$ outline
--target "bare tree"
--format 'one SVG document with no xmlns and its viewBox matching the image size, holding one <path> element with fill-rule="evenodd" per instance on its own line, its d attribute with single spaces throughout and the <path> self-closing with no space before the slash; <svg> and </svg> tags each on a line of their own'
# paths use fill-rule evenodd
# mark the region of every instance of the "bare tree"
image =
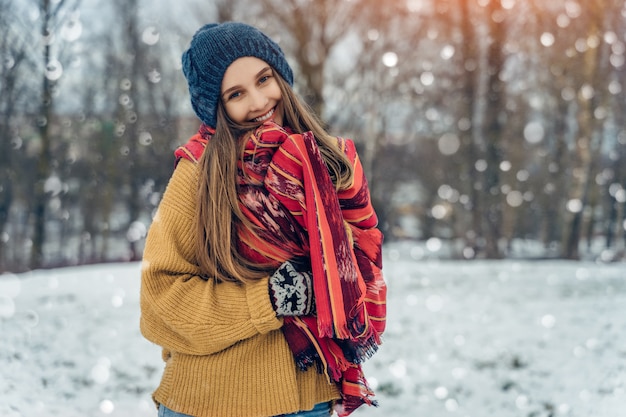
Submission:
<svg viewBox="0 0 626 417">
<path fill-rule="evenodd" d="M 43 248 L 45 240 L 46 222 L 46 206 L 48 201 L 44 184 L 50 173 L 50 145 L 51 139 L 49 135 L 49 123 L 52 113 L 52 88 L 53 84 L 45 72 L 42 78 L 40 120 L 39 124 L 40 128 L 39 131 L 41 142 L 41 149 L 36 167 L 37 177 L 37 181 L 35 185 L 35 202 L 34 213 L 35 221 L 33 243 L 31 257 L 31 265 L 35 268 L 39 267 L 43 264 L 44 258 Z M 52 30 L 51 26 L 52 12 L 49 0 L 42 0 L 41 5 L 42 19 L 41 36 L 44 41 L 43 54 L 43 65 L 46 70 L 52 65 L 50 53 L 50 41 L 52 38 Z"/>
<path fill-rule="evenodd" d="M 614 133 L 610 136 L 613 141 L 613 145 L 609 154 L 610 164 L 608 173 L 612 174 L 607 182 L 606 204 L 608 205 L 606 225 L 606 249 L 614 248 L 616 253 L 615 259 L 626 259 L 626 101 L 623 97 L 626 86 L 626 68 L 623 62 L 613 73 L 609 80 L 609 90 L 613 95 L 611 108 L 613 112 Z M 626 18 L 618 13 L 612 13 L 611 25 L 613 34 L 624 33 L 626 29 Z M 618 50 L 625 45 L 625 40 L 619 42 L 616 38 L 612 45 Z M 619 54 L 614 57 L 619 59 Z"/>
<path fill-rule="evenodd" d="M 607 78 L 607 67 L 602 65 L 600 42 L 604 35 L 606 15 L 605 11 L 606 3 L 601 0 L 593 0 L 586 3 L 586 15 L 580 23 L 580 29 L 587 43 L 579 57 L 579 71 L 576 75 L 577 101 L 577 112 L 576 116 L 577 130 L 574 146 L 573 160 L 575 167 L 572 172 L 572 178 L 569 194 L 570 209 L 563 232 L 563 256 L 570 259 L 579 259 L 579 246 L 583 229 L 584 218 L 590 205 L 590 195 L 595 179 L 595 173 L 600 153 L 603 136 L 601 126 L 595 115 L 595 110 L 601 106 L 605 88 L 603 84 Z"/>
<path fill-rule="evenodd" d="M 501 233 L 502 219 L 502 201 L 500 189 L 500 164 L 502 160 L 502 136 L 504 121 L 506 116 L 503 105 L 504 101 L 505 88 L 501 78 L 505 60 L 503 49 L 506 34 L 505 27 L 505 13 L 500 0 L 491 0 L 485 8 L 489 39 L 487 49 L 486 63 L 487 81 L 487 87 L 485 107 L 483 118 L 484 124 L 481 132 L 485 140 L 485 154 L 486 168 L 484 172 L 484 189 L 485 203 L 483 211 L 485 223 L 485 244 L 486 257 L 495 258 L 502 256 L 498 244 Z"/>
<path fill-rule="evenodd" d="M 0 0 L 0 56 L 4 57 L 0 62 L 0 236 L 5 232 L 7 237 L 0 238 L 0 271 L 7 267 L 10 261 L 6 257 L 6 246 L 9 239 L 9 231 L 5 231 L 15 196 L 14 188 L 22 186 L 18 181 L 19 175 L 16 171 L 16 146 L 11 139 L 17 135 L 16 118 L 23 110 L 24 98 L 28 96 L 24 81 L 20 76 L 34 64 L 29 60 L 28 37 L 21 36 L 21 32 L 16 24 L 20 20 L 16 18 L 15 5 L 9 0 Z"/>
<path fill-rule="evenodd" d="M 461 77 L 460 118 L 459 132 L 461 148 L 459 152 L 467 158 L 464 164 L 465 175 L 467 179 L 466 186 L 463 191 L 468 195 L 469 199 L 466 205 L 471 212 L 471 227 L 469 232 L 464 235 L 469 248 L 473 251 L 468 255 L 475 256 L 480 252 L 482 238 L 484 234 L 483 227 L 483 202 L 481 198 L 482 194 L 478 185 L 481 184 L 476 166 L 480 153 L 474 136 L 477 132 L 476 115 L 480 79 L 478 75 L 478 67 L 480 59 L 480 52 L 474 19 L 471 13 L 470 2 L 463 0 L 458 0 L 456 6 L 459 11 L 459 22 L 462 42 L 459 48 L 458 66 L 462 69 L 465 76 Z"/>
<path fill-rule="evenodd" d="M 141 166 L 142 160 L 138 148 L 138 141 L 141 129 L 141 118 L 143 114 L 141 95 L 145 85 L 144 65 L 145 61 L 145 49 L 141 43 L 141 36 L 139 18 L 139 0 L 119 0 L 114 3 L 116 14 L 122 24 L 122 36 L 120 57 L 117 61 L 119 79 L 117 80 L 119 88 L 119 106 L 117 116 L 117 131 L 124 143 L 121 148 L 121 154 L 120 165 L 126 174 L 124 183 L 127 188 L 124 197 L 127 209 L 127 229 L 130 230 L 134 222 L 138 221 L 142 212 L 142 204 L 140 191 L 142 180 Z M 128 259 L 133 260 L 139 259 L 141 255 L 137 239 L 129 239 Z"/>
<path fill-rule="evenodd" d="M 137 260 L 141 255 L 144 230 L 156 203 L 148 197 L 164 188 L 173 166 L 172 147 L 180 142 L 175 118 L 179 113 L 177 107 L 187 93 L 186 88 L 181 88 L 184 80 L 180 75 L 180 70 L 170 63 L 181 60 L 179 55 L 172 57 L 172 51 L 162 45 L 158 28 L 152 25 L 146 25 L 140 21 L 140 1 L 117 0 L 114 4 L 115 14 L 122 24 L 118 56 L 114 61 L 113 78 L 118 88 L 116 101 L 119 103 L 116 116 L 117 134 L 121 142 L 122 157 L 119 161 L 119 168 L 125 175 L 123 197 L 127 210 L 126 235 L 129 244 L 128 259 Z M 222 16 L 228 16 L 231 5 L 223 1 L 218 8 L 223 11 Z M 168 28 L 172 34 L 176 28 Z"/>
<path fill-rule="evenodd" d="M 53 3 L 49 0 L 40 0 L 39 9 L 41 17 L 41 36 L 43 47 L 41 54 L 41 61 L 43 70 L 41 76 L 41 94 L 38 126 L 41 144 L 36 169 L 36 180 L 34 190 L 34 206 L 33 210 L 34 224 L 31 258 L 31 266 L 35 268 L 43 266 L 44 262 L 44 244 L 46 240 L 46 207 L 48 203 L 48 196 L 44 186 L 51 173 L 51 156 L 52 138 L 50 134 L 50 125 L 53 113 L 54 96 L 53 91 L 62 74 L 63 67 L 52 49 L 55 39 L 55 32 L 59 30 L 68 10 L 74 10 L 78 5 L 78 1 L 73 2 L 62 0 Z M 61 48 L 57 46 L 57 55 Z"/>
</svg>

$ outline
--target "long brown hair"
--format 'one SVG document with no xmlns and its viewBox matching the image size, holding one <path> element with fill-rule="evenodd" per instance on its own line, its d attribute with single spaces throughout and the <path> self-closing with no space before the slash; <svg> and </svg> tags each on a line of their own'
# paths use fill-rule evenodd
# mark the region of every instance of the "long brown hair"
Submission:
<svg viewBox="0 0 626 417">
<path fill-rule="evenodd" d="M 237 162 L 242 156 L 247 133 L 260 125 L 257 123 L 235 124 L 227 115 L 221 100 L 217 108 L 216 130 L 199 161 L 200 171 L 197 210 L 197 230 L 198 236 L 196 252 L 199 265 L 206 276 L 225 281 L 243 282 L 253 279 L 257 279 L 268 274 L 269 268 L 249 261 L 240 255 L 237 248 L 237 229 L 244 226 L 254 233 L 256 228 L 246 219 L 239 205 L 237 185 Z M 289 127 L 296 133 L 313 132 L 332 180 L 337 190 L 347 189 L 352 183 L 353 177 L 352 165 L 344 153 L 338 147 L 336 138 L 328 134 L 310 108 L 299 99 L 287 82 L 274 71 L 275 78 L 281 90 L 284 113 L 284 124 Z"/>
</svg>

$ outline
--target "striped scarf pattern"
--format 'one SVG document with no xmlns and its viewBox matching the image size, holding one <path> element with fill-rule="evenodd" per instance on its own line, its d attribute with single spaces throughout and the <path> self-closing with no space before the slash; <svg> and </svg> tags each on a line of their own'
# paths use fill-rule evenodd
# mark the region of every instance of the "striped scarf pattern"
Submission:
<svg viewBox="0 0 626 417">
<path fill-rule="evenodd" d="M 294 257 L 307 257 L 312 267 L 316 314 L 302 317 L 285 317 L 282 329 L 298 367 L 304 370 L 313 365 L 331 381 L 338 384 L 342 396 L 338 415 L 346 416 L 363 404 L 375 405 L 360 364 L 375 352 L 380 344 L 386 318 L 386 287 L 382 274 L 382 235 L 376 227 L 377 217 L 371 205 L 367 183 L 353 142 L 338 137 L 338 145 L 353 164 L 354 182 L 348 189 L 336 192 L 312 132 L 294 134 L 272 122 L 267 122 L 246 137 L 244 155 L 238 166 L 238 190 L 242 212 L 257 227 L 256 234 L 240 227 L 238 238 L 239 251 L 251 261 L 278 265 Z M 177 158 L 198 159 L 214 131 L 204 124 L 190 142 L 176 151 Z"/>
</svg>

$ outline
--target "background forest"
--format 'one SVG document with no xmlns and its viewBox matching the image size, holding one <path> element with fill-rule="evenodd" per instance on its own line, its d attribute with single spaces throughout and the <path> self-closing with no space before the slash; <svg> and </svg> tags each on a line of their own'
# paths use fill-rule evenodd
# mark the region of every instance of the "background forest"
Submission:
<svg viewBox="0 0 626 417">
<path fill-rule="evenodd" d="M 0 0 L 0 271 L 22 271 L 35 268 L 140 259 L 146 230 L 173 168 L 173 150 L 194 133 L 198 123 L 189 106 L 185 81 L 180 69 L 180 56 L 197 28 L 210 21 L 241 20 L 260 27 L 280 43 L 294 68 L 297 91 L 322 115 L 332 133 L 355 139 L 368 176 L 374 201 L 387 241 L 414 239 L 424 241 L 431 252 L 446 247 L 446 256 L 463 259 L 527 256 L 578 259 L 623 260 L 626 256 L 626 3 L 622 0 L 164 0 L 160 1 L 130 0 Z"/>
</svg>

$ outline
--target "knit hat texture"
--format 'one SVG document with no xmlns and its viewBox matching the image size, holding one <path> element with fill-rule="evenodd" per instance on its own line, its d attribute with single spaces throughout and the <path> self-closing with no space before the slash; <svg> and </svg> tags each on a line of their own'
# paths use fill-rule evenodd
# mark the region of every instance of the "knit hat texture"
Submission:
<svg viewBox="0 0 626 417">
<path fill-rule="evenodd" d="M 193 109 L 202 122 L 212 127 L 216 125 L 217 104 L 220 98 L 222 80 L 225 72 L 232 63 L 239 58 L 248 56 L 258 58 L 269 64 L 284 80 L 293 86 L 293 74 L 283 52 L 279 46 L 267 36 L 257 29 L 246 24 L 234 22 L 208 24 L 202 27 L 196 32 L 191 41 L 190 46 L 182 55 L 182 68 L 188 84 Z"/>
</svg>

